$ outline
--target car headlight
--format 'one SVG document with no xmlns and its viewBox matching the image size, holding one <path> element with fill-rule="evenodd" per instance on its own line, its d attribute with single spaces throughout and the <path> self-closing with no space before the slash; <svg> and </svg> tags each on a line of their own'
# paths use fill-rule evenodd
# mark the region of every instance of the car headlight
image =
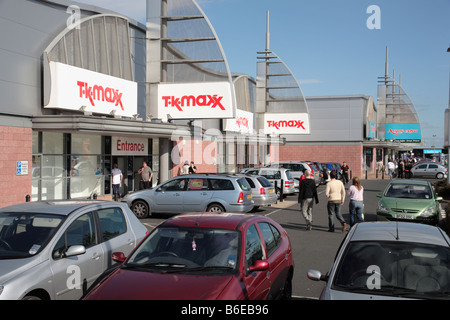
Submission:
<svg viewBox="0 0 450 320">
<path fill-rule="evenodd" d="M 378 204 L 378 212 L 385 213 L 389 213 L 389 210 L 384 207 L 380 201 Z"/>
<path fill-rule="evenodd" d="M 428 208 L 421 213 L 420 212 L 420 216 L 427 217 L 434 215 L 435 211 L 435 207 L 433 206 L 432 206 Z"/>
</svg>

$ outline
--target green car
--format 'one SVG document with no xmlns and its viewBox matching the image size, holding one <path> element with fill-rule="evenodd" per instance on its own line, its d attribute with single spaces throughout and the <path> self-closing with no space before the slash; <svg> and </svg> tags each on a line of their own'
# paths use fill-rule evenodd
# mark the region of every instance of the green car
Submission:
<svg viewBox="0 0 450 320">
<path fill-rule="evenodd" d="M 377 221 L 405 221 L 435 225 L 438 225 L 439 219 L 439 201 L 443 201 L 443 197 L 436 197 L 434 191 L 430 182 L 418 180 L 392 180 L 382 194 L 376 194 L 381 199 L 378 204 L 377 213 Z"/>
</svg>

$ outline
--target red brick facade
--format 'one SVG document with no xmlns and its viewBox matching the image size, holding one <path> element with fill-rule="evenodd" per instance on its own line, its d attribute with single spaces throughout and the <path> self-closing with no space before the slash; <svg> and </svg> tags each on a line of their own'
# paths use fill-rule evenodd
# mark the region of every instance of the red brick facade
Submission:
<svg viewBox="0 0 450 320">
<path fill-rule="evenodd" d="M 10 205 L 25 202 L 26 194 L 31 196 L 32 188 L 32 129 L 28 128 L 10 127 L 4 126 L 0 128 L 0 190 L 3 190 L 2 200 L 0 204 L 0 208 Z M 28 175 L 24 175 L 20 176 L 16 174 L 16 165 L 17 161 L 28 161 L 29 168 Z"/>
<path fill-rule="evenodd" d="M 362 163 L 363 147 L 362 145 L 308 145 L 296 146 L 290 145 L 288 146 L 281 146 L 271 147 L 274 148 L 278 148 L 278 161 L 298 160 L 324 162 L 336 162 L 341 164 L 344 160 L 349 166 L 353 176 L 363 177 Z M 276 149 L 275 149 L 270 153 L 276 152 Z"/>
</svg>

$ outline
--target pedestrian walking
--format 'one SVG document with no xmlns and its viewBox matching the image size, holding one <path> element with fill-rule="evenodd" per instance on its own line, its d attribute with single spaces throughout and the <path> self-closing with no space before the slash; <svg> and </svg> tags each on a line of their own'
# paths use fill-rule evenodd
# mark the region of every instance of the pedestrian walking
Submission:
<svg viewBox="0 0 450 320">
<path fill-rule="evenodd" d="M 382 176 L 384 168 L 383 162 L 382 159 L 379 159 L 377 163 L 378 175 L 378 176 Z"/>
<path fill-rule="evenodd" d="M 403 160 L 400 160 L 398 166 L 398 178 L 403 179 L 404 177 L 404 164 Z"/>
<path fill-rule="evenodd" d="M 387 167 L 389 176 L 392 181 L 394 173 L 395 169 L 395 165 L 392 159 L 389 159 L 388 162 Z"/>
<path fill-rule="evenodd" d="M 363 195 L 364 189 L 360 182 L 359 177 L 353 177 L 352 184 L 349 188 L 347 194 L 350 200 L 349 204 L 350 220 L 350 227 L 357 223 L 364 222 L 363 210 L 364 208 Z"/>
<path fill-rule="evenodd" d="M 118 200 L 116 199 L 121 198 L 120 191 L 120 186 L 122 182 L 123 176 L 122 171 L 118 168 L 117 163 L 113 163 L 113 168 L 111 172 L 112 176 L 112 184 L 113 190 L 114 200 Z"/>
<path fill-rule="evenodd" d="M 306 230 L 312 230 L 312 222 L 313 218 L 312 213 L 314 201 L 317 205 L 319 203 L 318 196 L 314 179 L 311 176 L 311 171 L 307 169 L 304 173 L 305 177 L 301 182 L 299 188 L 299 192 L 298 201 L 300 204 L 301 211 L 306 222 Z"/>
<path fill-rule="evenodd" d="M 333 170 L 330 174 L 331 181 L 328 182 L 326 186 L 326 195 L 328 199 L 327 209 L 328 213 L 329 225 L 329 232 L 334 232 L 334 215 L 342 225 L 342 232 L 345 232 L 346 228 L 346 224 L 344 219 L 340 211 L 343 204 L 345 200 L 345 189 L 344 185 L 341 180 L 336 180 L 337 173 Z"/>
<path fill-rule="evenodd" d="M 153 173 L 150 167 L 148 166 L 146 161 L 144 161 L 142 167 L 138 170 L 138 174 L 141 175 L 141 179 L 139 184 L 139 188 L 140 190 L 147 189 L 150 187 L 150 183 L 153 175 Z"/>
<path fill-rule="evenodd" d="M 344 161 L 341 167 L 343 179 L 344 184 L 347 184 L 349 181 L 349 167 L 346 163 L 345 161 Z"/>
</svg>

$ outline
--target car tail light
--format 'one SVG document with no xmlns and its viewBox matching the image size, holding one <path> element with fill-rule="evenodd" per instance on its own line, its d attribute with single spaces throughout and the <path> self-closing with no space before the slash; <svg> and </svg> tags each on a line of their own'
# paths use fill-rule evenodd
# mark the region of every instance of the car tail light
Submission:
<svg viewBox="0 0 450 320">
<path fill-rule="evenodd" d="M 261 195 L 265 195 L 265 189 L 264 188 L 260 188 L 260 193 Z"/>
<path fill-rule="evenodd" d="M 239 203 L 243 203 L 244 201 L 244 196 L 242 190 L 239 195 L 238 202 Z"/>
<path fill-rule="evenodd" d="M 285 181 L 285 187 L 288 188 L 290 187 L 290 182 L 289 181 Z"/>
</svg>

